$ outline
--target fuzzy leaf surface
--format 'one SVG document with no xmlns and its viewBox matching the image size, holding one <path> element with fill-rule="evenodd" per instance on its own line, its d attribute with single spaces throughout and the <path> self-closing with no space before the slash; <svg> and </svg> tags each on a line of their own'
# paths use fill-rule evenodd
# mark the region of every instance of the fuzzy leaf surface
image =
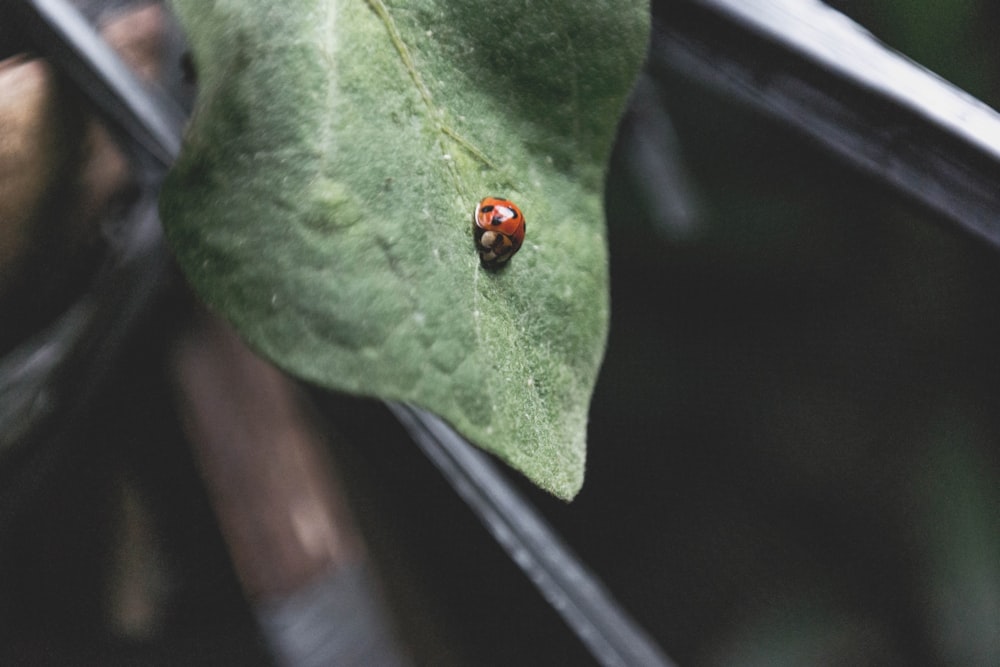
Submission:
<svg viewBox="0 0 1000 667">
<path fill-rule="evenodd" d="M 182 153 L 164 188 L 160 207 L 167 233 L 183 270 L 204 300 L 229 319 L 252 347 L 295 375 L 329 388 L 420 405 L 442 416 L 471 441 L 496 455 L 560 498 L 573 498 L 583 482 L 587 410 L 605 345 L 609 314 L 606 240 L 600 194 L 615 127 L 647 47 L 648 9 L 644 0 L 545 0 L 510 2 L 491 0 L 175 0 L 175 8 L 189 36 L 199 77 L 199 98 Z M 522 208 L 527 222 L 526 243 L 506 268 L 482 269 L 472 240 L 472 210 L 487 195 L 509 197 Z"/>
</svg>

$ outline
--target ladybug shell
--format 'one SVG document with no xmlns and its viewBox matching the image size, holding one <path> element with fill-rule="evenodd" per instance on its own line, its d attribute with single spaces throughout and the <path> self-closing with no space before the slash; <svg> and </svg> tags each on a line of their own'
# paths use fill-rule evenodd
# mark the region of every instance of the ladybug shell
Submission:
<svg viewBox="0 0 1000 667">
<path fill-rule="evenodd" d="M 495 197 L 486 197 L 477 205 L 473 217 L 473 228 L 475 241 L 483 266 L 490 268 L 504 265 L 521 247 L 525 234 L 525 222 L 523 214 L 517 205 L 507 199 Z"/>
</svg>

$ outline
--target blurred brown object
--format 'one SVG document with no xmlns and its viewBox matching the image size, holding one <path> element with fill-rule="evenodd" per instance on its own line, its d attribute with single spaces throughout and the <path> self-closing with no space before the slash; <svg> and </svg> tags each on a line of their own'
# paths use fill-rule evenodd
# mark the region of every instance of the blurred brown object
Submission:
<svg viewBox="0 0 1000 667">
<path fill-rule="evenodd" d="M 169 595 L 169 574 L 164 563 L 163 548 L 155 517 L 139 481 L 126 471 L 120 471 L 115 480 L 118 510 L 115 539 L 108 557 L 110 572 L 107 582 L 107 606 L 111 628 L 116 635 L 134 641 L 149 641 L 162 631 L 165 620 L 166 601 Z"/>
<path fill-rule="evenodd" d="M 42 60 L 19 56 L 0 63 L 0 319 L 9 324 L 0 329 L 0 351 L 14 345 L 58 316 L 84 287 L 96 264 L 101 242 L 100 223 L 115 198 L 125 193 L 130 181 L 127 160 L 78 95 Z"/>
<path fill-rule="evenodd" d="M 203 311 L 176 343 L 172 367 L 182 421 L 206 481 L 206 485 L 243 588 L 251 599 L 264 599 L 291 594 L 335 567 L 351 565 L 363 559 L 362 542 L 347 510 L 346 501 L 336 485 L 320 431 L 296 385 L 280 371 L 251 352 L 222 319 Z"/>
<path fill-rule="evenodd" d="M 82 98 L 41 59 L 20 55 L 0 62 L 0 319 L 7 324 L 0 331 L 0 353 L 53 320 L 80 293 L 97 262 L 101 243 L 100 225 L 116 202 L 127 196 L 133 179 L 125 155 Z M 136 73 L 146 81 L 156 81 L 162 70 L 166 11 L 159 5 L 147 4 L 116 14 L 102 27 L 102 34 Z"/>
<path fill-rule="evenodd" d="M 251 599 L 258 623 L 278 665 L 317 667 L 324 665 L 405 667 L 410 661 L 399 648 L 388 616 L 384 613 L 373 569 L 369 566 L 365 547 L 328 454 L 325 431 L 300 387 L 274 366 L 256 356 L 225 321 L 202 308 L 195 311 L 174 344 L 170 364 L 178 410 L 244 593 Z"/>
<path fill-rule="evenodd" d="M 160 80 L 163 68 L 167 16 L 162 5 L 154 3 L 143 5 L 135 5 L 103 22 L 100 33 L 118 54 L 143 81 L 152 82 Z"/>
<path fill-rule="evenodd" d="M 42 60 L 17 56 L 0 62 L 0 296 L 5 293 L 15 276 L 21 272 L 28 252 L 32 231 L 47 202 L 46 195 L 67 172 L 68 152 L 61 149 L 66 129 L 60 120 L 60 109 L 56 78 L 50 67 Z"/>
</svg>

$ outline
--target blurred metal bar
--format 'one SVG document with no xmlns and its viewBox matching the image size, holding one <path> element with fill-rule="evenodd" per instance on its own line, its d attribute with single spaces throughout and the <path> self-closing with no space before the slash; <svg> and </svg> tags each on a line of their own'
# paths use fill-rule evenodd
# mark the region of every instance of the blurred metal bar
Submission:
<svg viewBox="0 0 1000 667">
<path fill-rule="evenodd" d="M 16 516 L 46 473 L 58 465 L 65 443 L 76 443 L 81 428 L 100 390 L 105 386 L 136 330 L 168 279 L 170 265 L 159 222 L 155 192 L 146 192 L 133 207 L 128 222 L 109 250 L 107 261 L 94 282 L 94 286 L 52 325 L 0 359 L 0 464 L 0 532 Z M 13 466 L 10 456 L 21 456 L 21 463 Z"/>
<path fill-rule="evenodd" d="M 167 280 L 170 263 L 157 213 L 156 193 L 162 173 L 179 151 L 184 118 L 170 100 L 147 89 L 67 0 L 0 0 L 0 37 L 9 38 L 44 57 L 71 80 L 95 106 L 98 113 L 116 129 L 127 147 L 155 160 L 160 167 L 150 174 L 143 193 L 129 214 L 129 220 L 110 241 L 106 260 L 90 289 L 60 319 L 0 359 L 0 458 L 11 455 L 20 445 L 37 438 L 46 442 L 34 448 L 12 479 L 0 485 L 0 524 L 15 513 L 16 499 L 27 497 L 27 490 L 59 457 L 57 442 L 71 441 L 92 400 L 110 373 L 123 348 Z"/>
<path fill-rule="evenodd" d="M 491 533 L 602 665 L 628 667 L 669 667 L 674 664 L 616 602 L 595 577 L 555 534 L 553 530 L 501 474 L 485 454 L 474 448 L 439 418 L 425 411 L 404 404 L 388 403 L 389 408 L 406 428 L 416 442 Z"/>
<path fill-rule="evenodd" d="M 500 542 L 603 665 L 670 667 L 670 663 L 524 500 L 520 498 L 486 458 L 435 417 L 404 406 L 391 406 L 395 414 Z M 0 7 L 8 17 L 16 9 L 33 43 L 44 45 L 45 54 L 78 85 L 104 115 L 166 167 L 179 152 L 182 117 L 165 98 L 161 100 L 142 87 L 81 16 L 63 0 L 28 0 L 12 9 L 9 0 L 0 0 Z M 278 644 L 291 639 L 283 634 L 317 630 L 315 625 L 302 625 L 298 606 L 271 610 L 262 617 L 264 631 Z M 159 259 L 164 257 L 159 225 L 155 225 Z M 290 653 L 283 658 L 302 665 L 302 657 Z"/>
<path fill-rule="evenodd" d="M 799 130 L 837 156 L 959 228 L 995 246 L 1000 244 L 1000 116 L 996 111 L 889 48 L 845 16 L 816 0 L 665 0 L 656 4 L 650 67 L 658 78 L 680 77 L 714 89 Z"/>
<path fill-rule="evenodd" d="M 412 663 L 399 650 L 390 632 L 385 613 L 378 603 L 375 577 L 365 565 L 351 565 L 337 568 L 318 580 L 290 595 L 256 603 L 254 612 L 278 666 L 297 667 L 408 667 Z"/>
<path fill-rule="evenodd" d="M 163 167 L 169 167 L 179 152 L 185 116 L 170 98 L 144 86 L 71 3 L 64 0 L 2 0 L 3 16 L 17 16 L 22 39 L 45 50 L 43 55 L 74 82 L 82 92 L 111 124 L 150 154 Z"/>
</svg>

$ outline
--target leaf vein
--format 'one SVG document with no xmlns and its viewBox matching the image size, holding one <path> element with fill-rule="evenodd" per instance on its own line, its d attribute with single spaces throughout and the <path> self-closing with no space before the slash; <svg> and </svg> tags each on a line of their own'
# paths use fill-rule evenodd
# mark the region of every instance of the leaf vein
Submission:
<svg viewBox="0 0 1000 667">
<path fill-rule="evenodd" d="M 424 81 L 406 44 L 387 7 L 382 0 L 366 0 L 378 16 L 385 26 L 390 38 L 418 92 L 429 112 L 429 116 L 435 124 L 439 132 L 449 137 L 467 151 L 474 157 L 491 169 L 497 170 L 497 166 L 484 152 L 463 136 L 443 122 L 443 113 L 435 104 L 430 91 Z M 454 177 L 459 180 L 453 165 L 450 166 Z M 442 153 L 446 155 L 446 151 L 441 145 Z M 466 196 L 466 192 L 459 193 Z M 464 186 L 459 189 L 464 190 Z"/>
</svg>

